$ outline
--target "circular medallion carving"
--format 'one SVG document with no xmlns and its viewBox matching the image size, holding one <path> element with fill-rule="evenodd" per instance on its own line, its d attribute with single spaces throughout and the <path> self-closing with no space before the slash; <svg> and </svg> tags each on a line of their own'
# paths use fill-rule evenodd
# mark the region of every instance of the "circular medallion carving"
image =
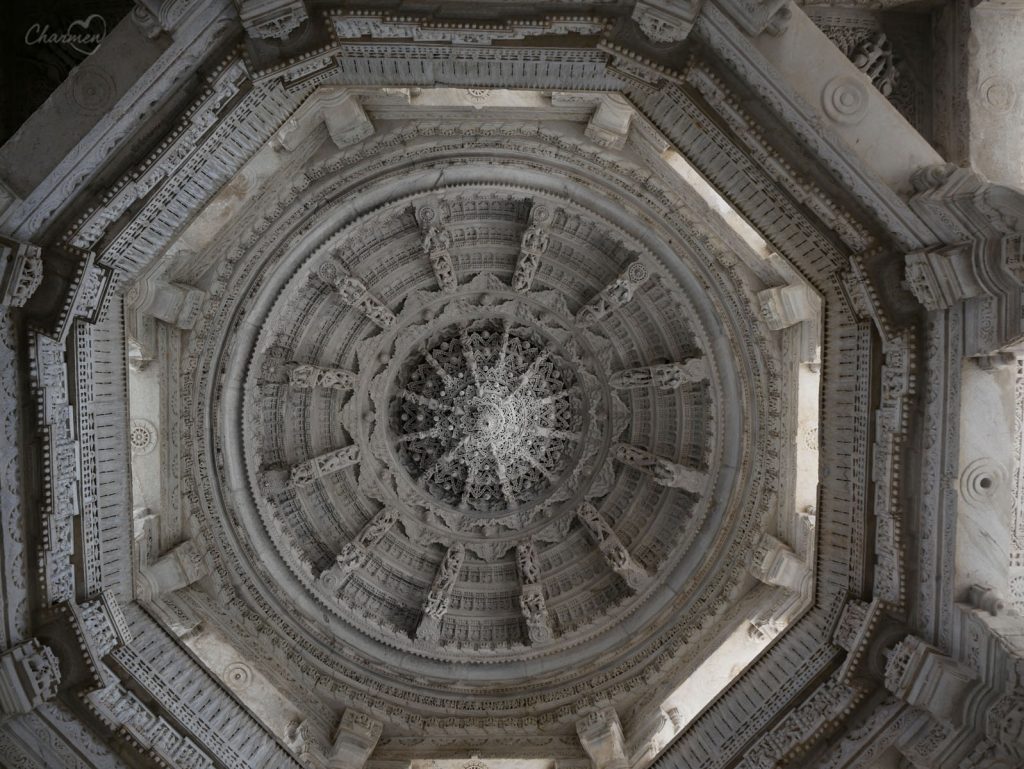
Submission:
<svg viewBox="0 0 1024 769">
<path fill-rule="evenodd" d="M 129 428 L 129 435 L 131 450 L 133 455 L 145 455 L 150 453 L 156 448 L 157 442 L 157 430 L 154 424 L 148 420 L 139 418 L 131 421 Z"/>
<path fill-rule="evenodd" d="M 823 108 L 828 117 L 839 123 L 850 125 L 860 122 L 867 113 L 868 105 L 868 91 L 862 82 L 852 76 L 843 75 L 834 78 L 827 83 L 823 90 L 822 99 Z"/>
</svg>

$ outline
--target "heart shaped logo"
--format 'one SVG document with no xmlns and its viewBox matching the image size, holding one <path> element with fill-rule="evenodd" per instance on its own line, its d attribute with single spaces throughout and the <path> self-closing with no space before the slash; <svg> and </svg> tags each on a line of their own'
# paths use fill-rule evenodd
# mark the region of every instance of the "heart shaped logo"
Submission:
<svg viewBox="0 0 1024 769">
<path fill-rule="evenodd" d="M 69 25 L 67 35 L 67 43 L 75 50 L 84 55 L 89 55 L 95 50 L 106 35 L 107 31 L 105 20 L 100 14 L 92 14 L 83 20 L 75 20 Z"/>
</svg>

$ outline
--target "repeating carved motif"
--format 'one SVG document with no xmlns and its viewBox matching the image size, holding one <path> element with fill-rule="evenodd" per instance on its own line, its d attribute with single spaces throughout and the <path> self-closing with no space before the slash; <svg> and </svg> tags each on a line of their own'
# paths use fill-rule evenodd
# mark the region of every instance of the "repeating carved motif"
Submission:
<svg viewBox="0 0 1024 769">
<path fill-rule="evenodd" d="M 546 206 L 534 204 L 531 208 L 528 227 L 524 232 L 522 237 L 519 256 L 511 284 L 515 290 L 524 292 L 529 290 L 535 278 L 542 257 L 549 247 L 550 239 L 547 229 L 550 225 L 551 217 L 551 212 Z"/>
<path fill-rule="evenodd" d="M 353 370 L 360 370 L 359 367 L 352 365 Z M 631 360 L 629 363 L 632 364 L 636 362 Z M 369 278 L 367 278 L 367 282 L 369 282 Z M 212 317 L 212 312 L 210 315 L 211 319 Z"/>
<path fill-rule="evenodd" d="M 440 622 L 448 610 L 455 584 L 465 557 L 465 548 L 460 544 L 455 544 L 447 550 L 431 585 L 422 608 L 423 616 L 417 630 L 417 639 L 436 644 L 440 639 Z"/>
<path fill-rule="evenodd" d="M 442 224 L 437 221 L 438 216 L 436 208 L 425 206 L 416 210 L 416 218 L 423 233 L 423 249 L 426 253 L 436 276 L 439 287 L 444 291 L 453 291 L 457 285 L 457 279 L 450 251 L 452 244 L 452 237 L 449 231 Z"/>
<path fill-rule="evenodd" d="M 355 382 L 355 376 L 352 372 L 340 369 L 331 369 L 323 368 L 309 364 L 300 364 L 292 368 L 289 373 L 289 383 L 292 388 L 309 389 L 318 387 L 325 388 L 332 388 L 340 390 L 351 390 Z"/>
<path fill-rule="evenodd" d="M 707 362 L 701 358 L 695 358 L 685 363 L 673 363 L 622 370 L 612 375 L 609 382 L 614 388 L 626 390 L 635 388 L 652 387 L 668 390 L 675 390 L 685 383 L 700 381 L 708 376 Z"/>
<path fill-rule="evenodd" d="M 603 289 L 586 305 L 577 312 L 576 317 L 577 323 L 582 326 L 589 326 L 607 317 L 610 313 L 631 301 L 636 291 L 649 277 L 649 272 L 646 266 L 640 261 L 635 261 L 621 274 L 607 286 Z"/>
</svg>

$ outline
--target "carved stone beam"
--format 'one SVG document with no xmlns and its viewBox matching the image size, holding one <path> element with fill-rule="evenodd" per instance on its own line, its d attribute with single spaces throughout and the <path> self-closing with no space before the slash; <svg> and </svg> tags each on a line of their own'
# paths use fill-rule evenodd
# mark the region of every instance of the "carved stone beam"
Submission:
<svg viewBox="0 0 1024 769">
<path fill-rule="evenodd" d="M 289 481 L 294 486 L 299 486 L 311 483 L 319 478 L 332 474 L 350 466 L 356 465 L 360 461 L 359 448 L 355 444 L 340 449 L 320 455 L 293 466 L 290 472 Z"/>
<path fill-rule="evenodd" d="M 0 308 L 8 308 L 23 307 L 39 287 L 43 278 L 43 265 L 40 247 L 0 237 Z"/>
<path fill-rule="evenodd" d="M 695 23 L 702 6 L 702 0 L 638 0 L 633 10 L 632 18 L 647 38 L 656 43 L 677 43 L 686 39 Z"/>
<path fill-rule="evenodd" d="M 578 311 L 575 318 L 577 324 L 584 327 L 589 326 L 608 316 L 612 311 L 625 305 L 631 301 L 636 291 L 650 276 L 649 270 L 640 260 L 631 263 L 618 277 L 602 290 L 587 304 Z"/>
<path fill-rule="evenodd" d="M 342 588 L 352 574 L 366 563 L 371 549 L 379 543 L 398 520 L 398 510 L 385 506 L 364 527 L 355 540 L 345 544 L 336 559 L 336 563 L 322 573 L 319 579 L 326 589 L 335 594 Z"/>
<path fill-rule="evenodd" d="M 577 733 L 582 747 L 590 758 L 595 769 L 628 769 L 629 763 L 625 750 L 625 744 L 621 724 L 615 709 L 609 706 L 589 713 L 580 719 L 576 725 Z"/>
<path fill-rule="evenodd" d="M 168 594 L 192 584 L 209 574 L 209 567 L 194 543 L 189 540 L 174 547 L 155 562 L 141 567 L 137 587 L 137 593 L 140 600 L 151 601 L 161 595 Z"/>
<path fill-rule="evenodd" d="M 632 106 L 622 97 L 618 95 L 611 95 L 602 99 L 599 103 L 585 130 L 585 135 L 599 145 L 613 149 L 622 149 L 626 143 L 634 110 Z"/>
<path fill-rule="evenodd" d="M 516 291 L 525 292 L 529 291 L 537 272 L 541 258 L 549 245 L 549 236 L 547 231 L 550 226 L 552 218 L 550 209 L 546 206 L 534 204 L 531 208 L 528 225 L 521 238 L 520 251 L 512 281 L 512 286 Z"/>
<path fill-rule="evenodd" d="M 535 547 L 532 541 L 526 541 L 516 546 L 517 567 L 522 587 L 520 604 L 527 626 L 528 637 L 531 644 L 545 643 L 552 639 L 548 613 L 540 579 L 540 566 Z"/>
<path fill-rule="evenodd" d="M 324 368 L 309 364 L 300 364 L 293 366 L 289 372 L 289 386 L 294 389 L 331 388 L 344 391 L 352 390 L 355 384 L 356 376 L 353 372 L 344 369 Z"/>
<path fill-rule="evenodd" d="M 274 136 L 272 145 L 279 151 L 294 151 L 323 122 L 330 137 L 339 150 L 369 137 L 374 131 L 374 127 L 354 95 L 342 86 L 321 86 L 308 98 Z"/>
<path fill-rule="evenodd" d="M 896 696 L 912 705 L 926 710 L 938 719 L 960 727 L 963 721 L 963 707 L 971 691 L 978 683 L 975 673 L 964 665 L 942 653 L 916 636 L 908 635 L 888 652 L 884 676 L 885 687 Z"/>
<path fill-rule="evenodd" d="M 436 644 L 440 637 L 440 623 L 447 611 L 455 584 L 465 556 L 464 546 L 457 543 L 449 548 L 437 571 L 423 607 L 422 617 L 416 632 L 416 639 Z"/>
<path fill-rule="evenodd" d="M 321 264 L 317 272 L 318 277 L 336 290 L 343 302 L 362 313 L 372 322 L 382 329 L 388 329 L 395 321 L 395 316 L 389 308 L 378 298 L 369 292 L 365 284 L 357 278 L 344 275 L 338 264 L 332 261 L 328 261 Z"/>
<path fill-rule="evenodd" d="M 450 251 L 452 243 L 452 236 L 440 220 L 437 209 L 431 206 L 423 206 L 416 210 L 416 219 L 423 236 L 423 249 L 429 259 L 439 286 L 445 292 L 453 292 L 457 287 L 457 279 Z"/>
<path fill-rule="evenodd" d="M 811 571 L 805 562 L 784 543 L 769 534 L 763 534 L 755 546 L 750 558 L 749 569 L 752 575 L 761 582 L 782 587 L 789 591 L 799 593 L 809 586 Z"/>
<path fill-rule="evenodd" d="M 349 708 L 345 710 L 334 736 L 333 748 L 325 763 L 327 769 L 362 769 L 382 735 L 383 723 L 365 714 Z"/>
<path fill-rule="evenodd" d="M 284 40 L 309 18 L 304 0 L 235 0 L 243 27 L 250 37 L 258 39 L 271 39 Z"/>
<path fill-rule="evenodd" d="M 702 358 L 694 358 L 683 363 L 679 362 L 627 369 L 614 373 L 609 380 L 612 387 L 619 390 L 653 387 L 664 390 L 675 390 L 685 383 L 697 382 L 708 378 L 708 363 Z"/>
<path fill-rule="evenodd" d="M 38 639 L 33 638 L 0 654 L 0 722 L 15 715 L 28 713 L 41 704 L 55 697 L 61 681 L 60 667 L 56 656 L 49 646 L 41 643 Z"/>
<path fill-rule="evenodd" d="M 626 443 L 616 443 L 613 447 L 613 458 L 652 476 L 656 483 L 663 486 L 681 488 L 694 493 L 701 493 L 706 483 L 706 474 L 702 471 L 687 467 L 660 457 L 644 449 Z"/>
<path fill-rule="evenodd" d="M 587 531 L 601 552 L 609 566 L 634 590 L 639 590 L 648 578 L 646 570 L 636 562 L 597 509 L 591 503 L 584 503 L 576 510 L 576 517 Z"/>
</svg>

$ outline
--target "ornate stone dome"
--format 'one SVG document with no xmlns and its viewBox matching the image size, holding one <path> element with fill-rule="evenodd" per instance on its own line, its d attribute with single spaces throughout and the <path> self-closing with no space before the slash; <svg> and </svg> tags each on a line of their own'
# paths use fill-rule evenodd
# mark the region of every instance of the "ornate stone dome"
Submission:
<svg viewBox="0 0 1024 769">
<path fill-rule="evenodd" d="M 238 605 L 249 604 L 234 632 L 258 642 L 263 624 L 281 634 L 293 657 L 318 659 L 330 681 L 405 701 L 404 719 L 447 718 L 442 692 L 459 698 L 458 728 L 493 717 L 570 730 L 580 696 L 597 703 L 632 692 L 676 661 L 746 580 L 747 553 L 778 497 L 768 482 L 777 454 L 780 387 L 754 387 L 779 376 L 778 352 L 759 331 L 759 312 L 740 274 L 724 267 L 685 211 L 694 204 L 667 185 L 634 186 L 635 169 L 595 146 L 583 147 L 524 131 L 465 125 L 456 136 L 423 128 L 382 133 L 357 151 L 367 169 L 350 178 L 354 157 L 315 160 L 251 231 L 230 234 L 243 248 L 225 256 L 207 309 L 192 333 L 181 399 L 201 427 L 183 438 L 192 452 L 220 457 L 214 474 L 195 476 L 197 515 Z M 371 206 L 360 210 L 333 198 L 354 183 Z M 433 168 L 455 168 L 450 185 L 426 184 L 423 174 Z M 403 155 L 402 195 L 394 195 L 392 163 Z M 452 165 L 471 145 L 473 162 Z"/>
</svg>

